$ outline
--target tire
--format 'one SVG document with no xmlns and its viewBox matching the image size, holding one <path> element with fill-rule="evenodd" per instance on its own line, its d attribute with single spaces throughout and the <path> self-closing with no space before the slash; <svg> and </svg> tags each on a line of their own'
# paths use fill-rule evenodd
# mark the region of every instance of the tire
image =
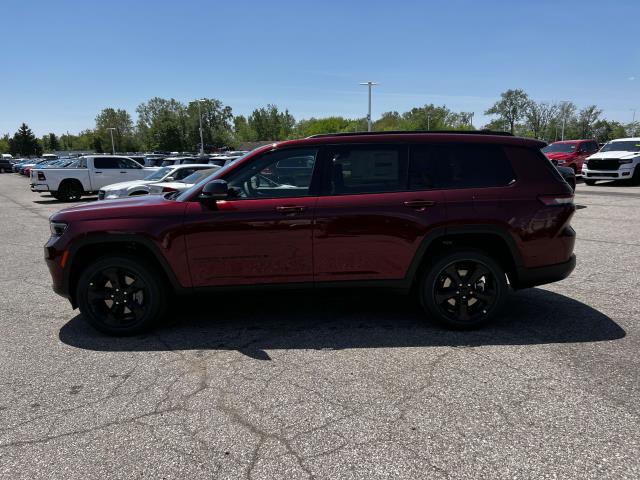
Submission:
<svg viewBox="0 0 640 480">
<path fill-rule="evenodd" d="M 57 190 L 58 199 L 62 201 L 66 201 L 79 200 L 84 193 L 83 189 L 80 183 L 72 180 L 73 181 L 64 181 L 59 187 L 58 192 Z"/>
<path fill-rule="evenodd" d="M 596 184 L 596 182 L 597 181 L 593 180 L 584 179 L 584 183 L 589 186 L 592 186 Z"/>
<path fill-rule="evenodd" d="M 119 336 L 134 335 L 148 330 L 160 321 L 167 305 L 167 287 L 157 269 L 143 261 L 127 256 L 107 256 L 94 261 L 82 273 L 77 284 L 76 295 L 77 302 L 84 319 L 97 330 L 110 335 Z"/>
<path fill-rule="evenodd" d="M 435 258 L 428 266 L 422 276 L 419 287 L 419 298 L 422 306 L 428 316 L 436 322 L 448 328 L 461 330 L 477 328 L 490 322 L 502 309 L 508 294 L 508 287 L 504 270 L 498 263 L 482 251 L 470 249 L 447 252 Z M 473 282 L 473 277 L 479 276 Z"/>
<path fill-rule="evenodd" d="M 640 185 L 640 164 L 639 164 L 635 166 L 633 175 L 632 176 L 630 181 L 632 185 Z"/>
</svg>

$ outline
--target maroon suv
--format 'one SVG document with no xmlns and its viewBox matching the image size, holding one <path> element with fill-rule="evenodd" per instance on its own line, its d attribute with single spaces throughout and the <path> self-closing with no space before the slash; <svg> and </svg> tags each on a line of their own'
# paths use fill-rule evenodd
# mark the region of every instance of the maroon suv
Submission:
<svg viewBox="0 0 640 480">
<path fill-rule="evenodd" d="M 55 291 L 68 299 L 96 329 L 113 334 L 133 334 L 151 326 L 163 315 L 173 292 L 178 294 L 261 285 L 307 287 L 388 287 L 418 294 L 427 316 L 449 327 L 465 328 L 482 325 L 498 313 L 510 288 L 520 289 L 567 278 L 575 265 L 574 247 L 575 233 L 569 224 L 575 209 L 572 190 L 540 150 L 543 142 L 484 132 L 468 133 L 391 133 L 322 135 L 265 146 L 222 168 L 186 192 L 86 204 L 62 210 L 50 218 L 52 236 L 44 248 Z"/>
</svg>

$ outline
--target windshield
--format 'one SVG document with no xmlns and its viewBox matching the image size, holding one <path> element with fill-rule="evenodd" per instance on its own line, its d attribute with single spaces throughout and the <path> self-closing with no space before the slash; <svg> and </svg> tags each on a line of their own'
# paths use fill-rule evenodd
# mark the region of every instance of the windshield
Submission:
<svg viewBox="0 0 640 480">
<path fill-rule="evenodd" d="M 640 141 L 616 141 L 614 142 L 610 142 L 606 144 L 602 147 L 601 152 L 613 151 L 640 152 Z"/>
<path fill-rule="evenodd" d="M 172 167 L 164 167 L 159 170 L 151 174 L 144 178 L 146 180 L 160 180 L 170 173 L 173 169 Z"/>
<path fill-rule="evenodd" d="M 242 159 L 254 151 L 251 151 L 242 156 L 227 164 L 222 167 L 215 168 L 210 171 L 206 170 L 195 173 L 208 172 L 212 174 L 203 178 L 197 183 L 188 189 L 183 192 L 178 196 L 176 198 L 177 201 L 183 201 L 189 197 L 194 190 L 196 190 L 206 183 L 225 174 L 236 162 Z M 185 181 L 186 179 L 182 180 Z"/>
<path fill-rule="evenodd" d="M 197 171 L 182 179 L 178 181 L 180 182 L 190 184 L 196 183 L 202 179 L 219 170 L 219 167 L 213 167 L 211 168 Z"/>
<path fill-rule="evenodd" d="M 576 148 L 576 144 L 572 143 L 555 143 L 547 146 L 542 149 L 542 153 L 571 153 L 575 152 Z"/>
</svg>

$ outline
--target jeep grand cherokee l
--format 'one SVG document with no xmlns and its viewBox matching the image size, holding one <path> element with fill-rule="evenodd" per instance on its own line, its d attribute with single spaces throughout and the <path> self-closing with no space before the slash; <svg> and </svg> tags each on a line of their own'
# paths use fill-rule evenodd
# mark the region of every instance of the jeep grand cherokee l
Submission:
<svg viewBox="0 0 640 480">
<path fill-rule="evenodd" d="M 267 145 L 217 171 L 184 192 L 80 205 L 55 213 L 50 220 L 52 236 L 44 248 L 55 291 L 68 299 L 96 329 L 112 334 L 134 334 L 150 327 L 160 319 L 172 297 L 168 295 L 262 285 L 308 287 L 387 287 L 417 294 L 428 317 L 452 328 L 471 328 L 486 323 L 500 311 L 510 288 L 519 289 L 564 279 L 573 270 L 575 233 L 569 224 L 575 209 L 572 190 L 539 149 L 545 144 L 536 140 L 486 133 L 389 133 L 324 135 Z M 297 168 L 310 169 L 290 179 L 275 173 L 292 158 Z"/>
</svg>

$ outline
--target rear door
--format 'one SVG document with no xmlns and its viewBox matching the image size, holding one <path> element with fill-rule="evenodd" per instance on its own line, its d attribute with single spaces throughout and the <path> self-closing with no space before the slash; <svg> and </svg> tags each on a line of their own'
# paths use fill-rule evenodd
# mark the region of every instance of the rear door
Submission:
<svg viewBox="0 0 640 480">
<path fill-rule="evenodd" d="M 426 234 L 432 229 L 442 225 L 445 219 L 445 211 L 442 192 L 433 188 L 431 165 L 425 164 L 421 166 L 421 180 L 410 189 L 408 146 L 383 144 L 328 146 L 323 157 L 324 191 L 316 206 L 316 227 L 314 231 L 314 270 L 316 282 L 391 280 L 401 280 L 405 278 L 416 253 Z"/>
</svg>

